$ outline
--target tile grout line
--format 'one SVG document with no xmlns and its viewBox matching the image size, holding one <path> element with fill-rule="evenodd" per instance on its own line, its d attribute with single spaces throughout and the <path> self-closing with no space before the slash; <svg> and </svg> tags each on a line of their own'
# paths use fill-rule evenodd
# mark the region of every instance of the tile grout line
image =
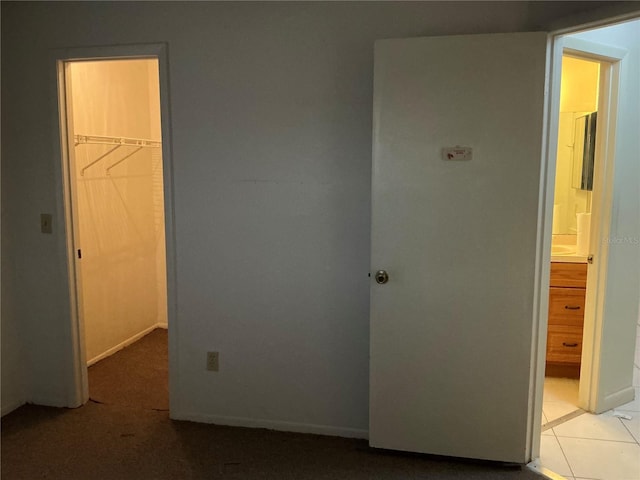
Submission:
<svg viewBox="0 0 640 480">
<path fill-rule="evenodd" d="M 555 432 L 556 431 L 552 429 L 553 434 L 565 460 L 569 469 L 571 473 L 571 476 L 575 478 L 575 474 L 573 468 L 570 463 L 568 458 L 560 442 L 559 438 Z"/>
<path fill-rule="evenodd" d="M 602 442 L 618 443 L 629 444 L 639 444 L 632 435 L 633 441 L 616 440 L 604 439 L 585 437 L 569 436 L 563 435 L 559 436 L 556 434 L 557 438 L 575 439 L 591 441 Z M 628 429 L 624 428 L 628 431 Z"/>
<path fill-rule="evenodd" d="M 579 409 L 551 421 L 546 421 L 541 427 L 541 433 L 554 436 L 568 468 L 571 476 L 567 475 L 568 478 L 578 478 L 561 442 L 561 438 L 576 440 L 597 442 L 618 443 L 640 446 L 640 438 L 636 438 L 631 429 L 631 424 L 627 425 L 620 416 L 618 419 L 623 426 L 623 432 L 627 433 L 631 438 L 630 440 L 610 439 L 590 438 L 582 436 L 572 436 L 558 435 L 554 428 L 587 412 Z M 636 361 L 634 361 L 634 374 L 639 373 L 636 369 L 640 369 Z M 581 480 L 596 480 L 589 476 L 580 477 Z M 629 411 L 634 416 L 640 416 L 640 412 L 636 411 Z M 634 384 L 633 387 L 637 390 L 640 386 Z M 581 457 L 576 459 L 579 465 Z M 624 447 L 631 448 L 635 451 L 635 447 Z M 640 343 L 637 348 L 640 350 Z M 568 446 L 573 445 L 568 442 Z M 614 448 L 624 448 L 621 446 Z M 544 404 L 543 406 L 543 415 L 544 413 Z M 548 430 L 551 430 L 550 435 Z M 580 432 L 579 435 L 584 435 Z"/>
<path fill-rule="evenodd" d="M 636 438 L 626 424 L 622 419 L 623 418 L 618 418 L 618 419 L 622 424 L 623 426 L 629 433 L 634 440 L 636 444 L 640 446 L 640 441 L 637 439 Z"/>
<path fill-rule="evenodd" d="M 559 447 L 564 459 L 571 474 L 571 478 L 575 478 L 575 474 L 573 469 L 565 452 L 555 431 L 554 427 L 571 419 L 579 416 L 587 412 L 581 409 L 577 409 L 577 410 L 548 422 L 542 426 L 541 433 L 545 431 L 551 430 L 553 436 L 556 441 L 556 443 Z M 544 401 L 543 403 L 543 414 L 544 412 Z"/>
</svg>

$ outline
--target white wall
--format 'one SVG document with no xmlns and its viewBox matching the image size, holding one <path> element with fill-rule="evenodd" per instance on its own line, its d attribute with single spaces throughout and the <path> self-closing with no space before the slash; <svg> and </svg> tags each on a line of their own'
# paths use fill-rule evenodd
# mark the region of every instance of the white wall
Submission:
<svg viewBox="0 0 640 480">
<path fill-rule="evenodd" d="M 603 404 L 607 405 L 607 398 L 611 398 L 631 387 L 633 370 L 636 324 L 638 317 L 638 306 L 637 295 L 640 285 L 640 137 L 638 130 L 640 123 L 640 20 L 580 34 L 575 37 L 594 42 L 627 49 L 628 53 L 623 62 L 620 77 L 620 91 L 616 145 L 611 229 L 609 238 L 602 240 L 609 243 L 609 260 L 607 278 L 603 338 L 616 338 L 620 341 L 604 343 L 600 368 L 602 377 L 601 390 Z"/>
<path fill-rule="evenodd" d="M 80 144 L 74 150 L 79 232 L 78 246 L 84 252 L 80 264 L 83 295 L 83 311 L 86 357 L 91 364 L 160 324 L 166 324 L 166 278 L 164 256 L 164 229 L 162 197 L 162 162 L 160 149 L 144 148 L 108 171 L 108 167 L 135 151 L 136 147 L 121 147 L 94 165 L 89 165 L 114 147 L 110 145 Z M 126 61 L 78 62 L 69 65 L 74 134 L 114 136 L 161 140 L 157 60 L 130 60 Z"/>
<path fill-rule="evenodd" d="M 176 330 L 178 344 L 175 413 L 179 417 L 364 435 L 368 424 L 368 336 L 372 78 L 372 52 L 374 39 L 427 35 L 520 31 L 530 29 L 526 3 L 288 3 L 67 3 L 27 4 L 2 2 L 2 71 L 3 193 L 11 206 L 2 229 L 11 236 L 16 310 L 9 322 L 21 330 L 29 361 L 26 399 L 40 403 L 66 405 L 71 366 L 65 359 L 70 346 L 62 335 L 69 313 L 61 213 L 54 180 L 55 111 L 51 49 L 74 46 L 109 45 L 164 41 L 168 44 L 173 155 L 178 298 Z M 54 236 L 39 234 L 39 212 L 56 212 Z M 220 350 L 220 373 L 214 374 L 203 370 L 206 350 Z M 591 7 L 571 5 L 553 14 Z M 544 20 L 544 12 L 536 12 L 536 21 Z"/>
<path fill-rule="evenodd" d="M 2 343 L 0 360 L 1 370 L 1 414 L 5 415 L 24 403 L 27 397 L 27 381 L 25 377 L 29 369 L 25 362 L 27 357 L 24 353 L 23 339 L 21 329 L 22 325 L 15 320 L 21 316 L 16 297 L 16 282 L 14 274 L 15 268 L 12 253 L 16 247 L 11 243 L 3 228 L 1 262 L 1 282 L 2 286 L 1 317 L 1 333 Z M 3 226 L 10 218 L 5 209 L 8 200 L 5 196 L 8 191 L 3 185 L 2 194 L 2 210 Z M 3 170 L 3 177 L 7 173 Z"/>
</svg>

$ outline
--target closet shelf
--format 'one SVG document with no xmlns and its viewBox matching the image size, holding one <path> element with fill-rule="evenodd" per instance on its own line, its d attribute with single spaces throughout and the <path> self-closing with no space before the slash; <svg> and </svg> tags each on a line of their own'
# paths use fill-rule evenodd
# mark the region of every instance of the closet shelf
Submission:
<svg viewBox="0 0 640 480">
<path fill-rule="evenodd" d="M 106 168 L 107 175 L 112 168 L 129 158 L 139 151 L 144 148 L 161 148 L 162 142 L 146 139 L 122 137 L 118 137 L 91 135 L 74 135 L 75 146 L 86 144 L 92 144 L 113 145 L 113 147 L 103 154 L 89 163 L 80 170 L 83 177 L 86 170 L 110 155 L 117 150 L 123 147 L 127 147 L 136 148 Z"/>
</svg>

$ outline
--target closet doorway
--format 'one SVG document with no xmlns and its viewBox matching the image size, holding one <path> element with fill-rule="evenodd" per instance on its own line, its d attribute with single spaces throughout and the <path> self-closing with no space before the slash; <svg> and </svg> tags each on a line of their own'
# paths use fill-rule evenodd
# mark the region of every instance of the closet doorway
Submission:
<svg viewBox="0 0 640 480">
<path fill-rule="evenodd" d="M 157 58 L 117 59 L 66 61 L 61 64 L 62 129 L 66 148 L 64 165 L 66 177 L 68 242 L 73 242 L 74 274 L 71 284 L 76 300 L 82 404 L 87 399 L 101 403 L 169 411 L 167 264 L 159 63 Z"/>
</svg>

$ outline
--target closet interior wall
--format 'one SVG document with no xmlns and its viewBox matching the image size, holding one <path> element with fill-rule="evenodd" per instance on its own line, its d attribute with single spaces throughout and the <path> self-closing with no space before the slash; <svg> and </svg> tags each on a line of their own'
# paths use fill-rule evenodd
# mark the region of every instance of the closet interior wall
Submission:
<svg viewBox="0 0 640 480">
<path fill-rule="evenodd" d="M 113 145 L 79 143 L 73 148 L 79 233 L 77 247 L 82 249 L 80 265 L 86 357 L 88 364 L 92 364 L 154 328 L 167 326 L 162 156 L 160 148 L 144 147 L 134 153 L 136 147 L 122 146 L 91 166 L 92 162 L 112 149 Z M 161 140 L 158 71 L 157 59 L 78 62 L 69 64 L 68 79 L 71 83 L 71 113 L 73 134 Z M 130 157 L 110 168 L 130 153 Z"/>
</svg>

